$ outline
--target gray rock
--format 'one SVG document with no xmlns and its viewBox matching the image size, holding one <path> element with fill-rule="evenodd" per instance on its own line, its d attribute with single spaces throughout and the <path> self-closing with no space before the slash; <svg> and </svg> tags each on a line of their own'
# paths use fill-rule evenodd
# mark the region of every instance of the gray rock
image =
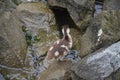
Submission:
<svg viewBox="0 0 120 80">
<path fill-rule="evenodd" d="M 120 69 L 116 70 L 118 71 L 112 73 L 109 77 L 105 78 L 105 80 L 120 80 Z"/>
<path fill-rule="evenodd" d="M 78 76 L 87 80 L 103 80 L 107 77 L 112 73 L 119 69 L 120 67 L 120 53 L 119 55 L 120 51 L 120 49 L 119 45 L 120 47 L 120 42 L 116 42 L 118 43 L 113 44 L 107 48 L 105 48 L 95 52 L 92 54 L 84 58 L 78 63 L 72 67 L 72 69 Z"/>
<path fill-rule="evenodd" d="M 33 2 L 35 3 L 23 3 L 18 6 L 17 6 L 16 10 L 20 19 L 23 23 L 23 24 L 27 29 L 28 30 L 32 32 L 33 35 L 38 34 L 40 29 L 46 29 L 48 32 L 50 28 L 50 26 L 55 25 L 55 20 L 54 15 L 50 9 L 45 5 L 43 3 L 37 2 Z"/>
<path fill-rule="evenodd" d="M 120 0 L 105 0 L 104 3 L 103 9 L 106 10 L 120 10 Z"/>
<path fill-rule="evenodd" d="M 0 12 L 0 64 L 8 66 L 16 67 L 20 67 L 23 66 L 23 63 L 25 59 L 27 48 L 26 50 L 27 46 L 26 41 L 24 35 L 22 31 L 21 25 L 15 13 L 14 12 L 10 13 L 12 12 Z"/>
<path fill-rule="evenodd" d="M 67 55 L 66 54 L 64 58 L 68 60 L 69 60 L 74 64 L 81 60 L 82 59 L 78 56 L 80 53 L 79 54 L 77 50 L 71 50 Z"/>
<path fill-rule="evenodd" d="M 103 11 L 100 15 L 96 16 L 92 21 L 91 19 L 91 22 L 85 33 L 82 37 L 81 42 L 81 47 L 80 52 L 81 52 L 80 56 L 82 56 L 82 57 L 87 55 L 92 52 L 96 50 L 109 45 L 119 40 L 120 38 L 120 27 L 119 29 L 120 23 L 120 15 L 119 17 L 120 11 L 116 11 L 112 10 L 113 11 L 107 10 L 107 11 Z"/>
<path fill-rule="evenodd" d="M 53 12 L 44 4 L 40 2 L 36 2 L 32 3 L 23 3 L 17 6 L 16 11 L 18 14 L 18 16 L 21 21 L 24 27 L 25 25 L 26 29 L 26 30 L 30 32 L 33 42 L 32 45 L 33 43 L 34 50 L 37 54 L 39 56 L 44 55 L 47 51 L 49 49 L 50 45 L 52 45 L 54 41 L 58 39 L 58 36 L 59 32 L 57 31 L 57 27 L 55 26 L 56 22 L 55 24 L 55 18 Z M 36 39 L 33 38 L 36 37 Z"/>
</svg>

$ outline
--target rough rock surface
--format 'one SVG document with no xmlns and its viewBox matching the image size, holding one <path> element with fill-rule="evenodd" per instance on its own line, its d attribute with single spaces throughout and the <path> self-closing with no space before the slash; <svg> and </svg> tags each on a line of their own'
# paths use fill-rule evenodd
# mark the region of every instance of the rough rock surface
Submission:
<svg viewBox="0 0 120 80">
<path fill-rule="evenodd" d="M 109 77 L 105 78 L 105 80 L 120 80 L 120 69 L 116 70 L 118 71 L 112 73 Z"/>
<path fill-rule="evenodd" d="M 49 31 L 50 26 L 55 25 L 55 20 L 54 15 L 50 9 L 45 5 L 43 3 L 37 2 L 33 2 L 35 3 L 23 3 L 18 6 L 17 5 L 17 9 L 18 15 L 20 19 L 23 23 L 24 25 L 27 29 L 28 30 L 32 31 L 32 33 L 37 34 L 38 34 L 40 29 L 42 28 L 43 29 L 47 29 L 45 30 Z"/>
<path fill-rule="evenodd" d="M 120 49 L 119 45 L 120 47 L 120 42 L 116 42 L 118 43 L 113 44 L 107 48 L 105 48 L 95 52 L 92 54 L 84 58 L 77 64 L 72 67 L 72 69 L 78 76 L 87 80 L 102 80 L 109 76 L 110 74 L 114 72 L 120 68 L 120 53 L 119 55 L 120 51 Z"/>
<path fill-rule="evenodd" d="M 109 45 L 119 40 L 120 38 L 120 30 L 119 25 L 120 27 L 120 15 L 119 17 L 120 11 L 116 11 L 112 10 L 113 11 L 108 10 L 106 11 L 104 11 L 98 16 L 91 21 L 90 25 L 87 29 L 85 33 L 82 37 L 81 42 L 81 50 L 80 48 L 81 54 L 79 55 L 84 56 L 98 49 Z"/>
<path fill-rule="evenodd" d="M 79 31 L 73 28 L 72 29 L 71 27 L 70 32 L 73 42 L 72 50 L 73 49 L 78 50 L 80 54 L 80 50 L 81 41 L 80 43 L 81 39 L 81 36 Z"/>
<path fill-rule="evenodd" d="M 54 15 L 50 9 L 44 4 L 39 2 L 34 2 L 30 3 L 23 3 L 18 6 L 17 5 L 17 10 L 16 10 L 20 19 L 25 27 L 26 27 L 26 30 L 30 31 L 32 37 L 36 37 L 38 40 L 39 41 L 35 40 L 34 46 L 38 56 L 39 56 L 46 53 L 46 52 L 51 44 L 53 44 L 53 43 L 57 38 L 58 40 L 58 35 L 59 33 L 57 31 L 57 27 L 55 25 L 55 19 Z"/>
<path fill-rule="evenodd" d="M 21 25 L 15 13 L 13 12 L 14 13 L 8 12 L 0 12 L 0 64 L 8 66 L 20 67 L 24 65 L 22 63 L 24 62 L 26 54 L 27 48 L 26 50 L 27 46 L 24 35 L 22 31 Z"/>
<path fill-rule="evenodd" d="M 120 10 L 120 0 L 105 0 L 104 3 L 103 9 L 106 10 Z"/>
<path fill-rule="evenodd" d="M 39 80 L 55 80 L 53 79 L 58 80 L 65 80 L 63 79 L 67 71 L 70 70 L 71 64 L 72 63 L 68 61 L 62 62 L 55 61 L 51 64 L 50 64 L 49 68 L 44 72 L 39 75 Z M 46 76 L 47 74 L 47 78 Z M 66 78 L 67 78 L 67 77 L 66 76 Z"/>
</svg>

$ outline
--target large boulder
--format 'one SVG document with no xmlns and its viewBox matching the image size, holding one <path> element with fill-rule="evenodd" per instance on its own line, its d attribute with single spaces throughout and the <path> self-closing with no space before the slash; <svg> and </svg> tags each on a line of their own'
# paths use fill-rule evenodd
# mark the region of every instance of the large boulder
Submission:
<svg viewBox="0 0 120 80">
<path fill-rule="evenodd" d="M 107 48 L 101 49 L 88 56 L 84 58 L 79 62 L 72 67 L 73 72 L 78 76 L 86 80 L 103 80 L 109 76 L 110 74 L 116 72 L 119 68 L 120 70 L 120 49 L 119 45 L 120 47 L 120 42 L 116 42 L 118 43 L 113 44 Z M 114 79 L 116 78 L 116 80 L 119 80 L 120 73 L 119 75 L 118 73 Z"/>
<path fill-rule="evenodd" d="M 10 13 L 12 12 L 0 12 L 0 29 L 1 27 L 0 32 L 0 64 L 5 65 L 11 67 L 19 67 L 23 66 L 23 63 L 25 59 L 27 48 L 27 46 L 24 34 L 23 34 L 21 25 L 15 13 L 14 12 Z"/>
<path fill-rule="evenodd" d="M 105 80 L 120 80 L 120 69 L 116 70 L 118 71 L 112 73 L 109 77 L 105 78 Z"/>
<path fill-rule="evenodd" d="M 34 43 L 35 51 L 36 51 L 38 56 L 45 54 L 48 49 L 53 42 L 58 39 L 58 34 L 57 27 L 55 25 L 55 18 L 53 13 L 45 4 L 38 2 L 32 2 L 30 3 L 23 3 L 17 6 L 16 11 L 18 14 L 18 16 L 21 21 L 24 27 L 25 25 L 26 29 L 26 30 L 30 32 L 31 36 L 32 37 L 37 38 L 33 41 Z"/>
<path fill-rule="evenodd" d="M 102 13 L 92 20 L 91 21 L 91 22 L 85 33 L 82 37 L 81 42 L 81 50 L 80 48 L 81 53 L 80 56 L 82 56 L 82 57 L 87 55 L 92 52 L 103 47 L 105 47 L 119 40 L 120 38 L 120 28 L 119 30 L 120 22 L 120 15 L 119 17 L 120 11 L 115 10 L 117 11 L 111 10 L 113 11 L 108 10 L 107 11 L 103 11 Z"/>
<path fill-rule="evenodd" d="M 33 3 L 23 3 L 17 6 L 16 10 L 18 13 L 18 15 L 21 21 L 23 22 L 24 26 L 26 26 L 27 30 L 29 30 L 34 34 L 38 34 L 40 29 L 47 29 L 45 30 L 49 31 L 50 26 L 55 25 L 55 20 L 54 15 L 50 9 L 44 4 L 39 2 L 35 2 Z"/>
<path fill-rule="evenodd" d="M 103 9 L 106 10 L 120 10 L 120 1 L 118 0 L 108 0 L 110 1 L 106 0 L 104 2 L 104 4 Z M 120 80 L 120 69 L 110 75 L 109 77 L 104 80 L 111 80 L 115 79 L 116 80 Z"/>
</svg>

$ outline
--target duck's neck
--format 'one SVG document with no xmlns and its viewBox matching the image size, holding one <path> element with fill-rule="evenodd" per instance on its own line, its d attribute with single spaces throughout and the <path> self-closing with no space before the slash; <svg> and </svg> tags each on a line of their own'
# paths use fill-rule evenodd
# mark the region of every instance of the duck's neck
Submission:
<svg viewBox="0 0 120 80">
<path fill-rule="evenodd" d="M 63 35 L 63 39 L 67 41 L 72 42 L 72 39 L 70 34 L 65 32 Z"/>
</svg>

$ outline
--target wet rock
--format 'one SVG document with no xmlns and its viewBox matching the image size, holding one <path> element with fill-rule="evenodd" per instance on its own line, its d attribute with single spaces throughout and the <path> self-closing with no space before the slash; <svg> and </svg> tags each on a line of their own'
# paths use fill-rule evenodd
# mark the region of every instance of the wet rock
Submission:
<svg viewBox="0 0 120 80">
<path fill-rule="evenodd" d="M 29 3 L 23 3 L 16 7 L 18 8 L 16 10 L 20 19 L 23 24 L 24 27 L 25 25 L 27 32 L 28 30 L 31 34 L 31 37 L 35 38 L 34 39 L 32 44 L 33 44 L 35 48 L 35 52 L 36 51 L 38 56 L 42 55 L 46 53 L 50 45 L 54 43 L 53 42 L 57 39 L 58 39 L 58 35 L 59 33 L 57 31 L 57 27 L 55 25 L 55 18 L 53 13 L 45 4 L 38 2 L 33 2 Z"/>
<path fill-rule="evenodd" d="M 103 9 L 106 10 L 120 10 L 120 0 L 105 0 L 104 3 Z"/>
<path fill-rule="evenodd" d="M 26 41 L 24 35 L 22 31 L 21 25 L 15 13 L 14 12 L 10 13 L 12 12 L 0 12 L 0 64 L 13 67 L 19 67 L 23 66 L 23 63 L 25 59 L 26 54 L 26 50 L 27 46 Z"/>
<path fill-rule="evenodd" d="M 77 55 L 79 54 L 77 50 L 71 50 L 66 56 L 65 54 L 65 59 L 69 60 L 73 63 L 71 64 L 74 64 L 81 60 L 81 58 Z"/>
<path fill-rule="evenodd" d="M 103 47 L 105 47 L 119 40 L 120 38 L 120 28 L 119 30 L 120 23 L 120 19 L 119 15 L 120 11 L 116 11 L 112 10 L 113 11 L 103 11 L 100 15 L 96 16 L 97 17 L 93 19 L 90 24 L 85 33 L 82 37 L 81 42 L 81 50 L 80 48 L 81 54 L 79 55 L 84 56 L 85 56 L 92 52 L 94 52 L 94 51 Z"/>
<path fill-rule="evenodd" d="M 118 43 L 113 44 L 107 48 L 101 49 L 88 56 L 84 58 L 78 63 L 73 66 L 72 69 L 76 74 L 77 75 L 82 78 L 88 80 L 103 80 L 110 75 L 110 74 L 116 72 L 119 68 L 120 70 L 120 53 L 119 55 L 120 51 L 120 49 L 119 45 L 120 47 L 120 42 L 116 42 Z M 116 79 L 118 77 L 117 75 Z"/>
<path fill-rule="evenodd" d="M 58 0 L 48 0 L 48 4 L 51 6 L 57 6 L 65 8 L 67 8 L 68 11 L 71 17 L 78 27 L 82 29 L 83 28 L 84 30 L 85 27 L 81 27 L 81 25 L 84 26 L 82 25 L 86 26 L 90 19 L 91 19 L 93 10 L 94 2 L 94 0 L 66 0 L 62 1 Z"/>
</svg>

